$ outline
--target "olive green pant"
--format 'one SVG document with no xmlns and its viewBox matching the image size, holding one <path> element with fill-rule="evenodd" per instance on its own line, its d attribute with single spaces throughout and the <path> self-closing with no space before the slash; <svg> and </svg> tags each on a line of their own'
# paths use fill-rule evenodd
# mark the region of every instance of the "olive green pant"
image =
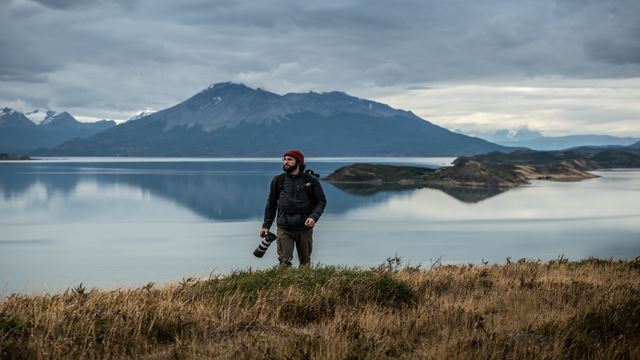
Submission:
<svg viewBox="0 0 640 360">
<path fill-rule="evenodd" d="M 277 232 L 277 246 L 278 258 L 280 265 L 291 266 L 292 263 L 294 246 L 296 248 L 300 265 L 310 265 L 312 249 L 312 242 L 313 229 L 299 230 L 286 230 L 278 227 Z"/>
</svg>

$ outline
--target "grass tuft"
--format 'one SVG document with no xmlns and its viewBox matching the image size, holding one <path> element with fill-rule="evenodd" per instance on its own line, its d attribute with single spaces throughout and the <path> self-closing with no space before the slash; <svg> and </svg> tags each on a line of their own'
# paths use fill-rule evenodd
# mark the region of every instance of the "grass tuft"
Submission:
<svg viewBox="0 0 640 360">
<path fill-rule="evenodd" d="M 186 278 L 176 284 L 162 287 L 151 282 L 139 288 L 108 291 L 88 290 L 81 284 L 60 294 L 33 296 L 15 294 L 0 300 L 0 359 L 42 358 L 194 358 L 349 359 L 372 358 L 509 358 L 525 359 L 544 358 L 640 358 L 640 260 L 606 260 L 591 258 L 573 262 L 561 257 L 548 262 L 528 259 L 509 260 L 503 265 L 480 264 L 444 265 L 438 260 L 426 269 L 416 266 L 404 266 L 397 255 L 379 267 L 368 269 L 327 266 L 236 271 L 225 277 L 206 279 Z"/>
</svg>

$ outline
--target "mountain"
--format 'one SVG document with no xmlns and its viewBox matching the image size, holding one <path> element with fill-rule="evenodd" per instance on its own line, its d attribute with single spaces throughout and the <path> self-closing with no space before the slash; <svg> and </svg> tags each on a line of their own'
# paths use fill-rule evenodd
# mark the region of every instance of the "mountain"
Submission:
<svg viewBox="0 0 640 360">
<path fill-rule="evenodd" d="M 553 137 L 545 137 L 538 139 L 534 139 L 522 141 L 510 142 L 498 142 L 501 144 L 507 146 L 513 146 L 524 147 L 536 150 L 560 150 L 583 146 L 610 146 L 614 145 L 625 146 L 633 143 L 639 140 L 638 138 L 624 137 L 618 137 L 607 135 L 569 135 L 571 136 Z"/>
<path fill-rule="evenodd" d="M 30 121 L 37 125 L 41 123 L 48 117 L 52 116 L 56 112 L 46 110 L 36 109 L 35 110 L 23 113 Z"/>
<path fill-rule="evenodd" d="M 115 122 L 111 120 L 103 120 L 91 123 L 78 122 L 69 112 L 58 113 L 51 111 L 43 112 L 39 110 L 27 113 L 39 123 L 37 125 L 24 114 L 9 108 L 3 108 L 0 112 L 0 152 L 30 152 L 38 148 L 51 147 L 58 145 L 70 139 L 87 137 L 106 129 L 115 126 Z"/>
<path fill-rule="evenodd" d="M 23 149 L 24 139 L 27 138 L 36 131 L 37 126 L 21 113 L 12 109 L 4 107 L 0 111 L 0 152 L 5 152 L 9 153 L 14 152 L 19 152 Z"/>
<path fill-rule="evenodd" d="M 493 133 L 491 137 L 485 138 L 489 141 L 497 143 L 506 142 L 517 142 L 534 140 L 544 138 L 544 137 L 541 133 L 536 131 L 532 131 L 525 127 L 514 130 L 500 130 Z"/>
<path fill-rule="evenodd" d="M 11 129 L 31 129 L 37 126 L 33 123 L 23 114 L 10 108 L 5 107 L 0 110 L 0 129 L 4 130 Z"/>
<path fill-rule="evenodd" d="M 128 119 L 127 121 L 131 121 L 140 119 L 141 118 L 149 115 L 153 113 L 153 112 L 142 111 L 136 115 Z"/>
<path fill-rule="evenodd" d="M 558 137 L 545 137 L 541 133 L 524 128 L 513 130 L 501 130 L 491 133 L 477 133 L 476 135 L 481 138 L 504 146 L 529 148 L 535 150 L 562 150 L 576 147 L 591 146 L 610 146 L 614 145 L 623 146 L 629 145 L 640 140 L 639 138 L 625 137 L 618 137 L 607 135 L 574 135 Z"/>
<path fill-rule="evenodd" d="M 44 120 L 39 125 L 43 126 L 67 127 L 67 128 L 76 126 L 80 124 L 76 119 L 67 112 L 57 113 L 52 111 L 48 111 L 46 116 Z"/>
<path fill-rule="evenodd" d="M 235 83 L 217 83 L 174 106 L 106 130 L 86 139 L 76 139 L 37 154 L 44 155 L 121 156 L 279 156 L 286 148 L 299 148 L 313 156 L 447 156 L 482 153 L 496 150 L 507 151 L 511 149 L 479 139 L 453 133 L 422 119 L 410 112 L 391 108 L 387 105 L 354 97 L 342 92 L 316 93 L 293 93 L 281 95 Z"/>
<path fill-rule="evenodd" d="M 635 149 L 640 149 L 640 141 L 637 142 L 628 146 L 628 148 Z"/>
</svg>

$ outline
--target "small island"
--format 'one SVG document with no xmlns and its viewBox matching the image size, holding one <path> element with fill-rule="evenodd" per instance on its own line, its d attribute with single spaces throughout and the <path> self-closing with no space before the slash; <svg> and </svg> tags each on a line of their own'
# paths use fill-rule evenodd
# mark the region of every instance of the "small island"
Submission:
<svg viewBox="0 0 640 360">
<path fill-rule="evenodd" d="M 22 160 L 33 160 L 33 159 L 26 155 L 18 154 L 4 153 L 0 153 L 0 160 L 3 161 Z"/>
<path fill-rule="evenodd" d="M 421 187 L 452 188 L 466 187 L 492 189 L 506 189 L 526 184 L 531 180 L 576 181 L 597 177 L 591 170 L 618 168 L 640 168 L 640 155 L 634 152 L 621 150 L 604 150 L 595 152 L 585 151 L 546 151 L 518 150 L 511 153 L 494 152 L 482 155 L 456 158 L 452 166 L 433 169 L 411 166 L 368 164 L 355 164 L 338 169 L 324 179 L 342 188 L 357 184 L 388 189 L 417 188 Z"/>
</svg>

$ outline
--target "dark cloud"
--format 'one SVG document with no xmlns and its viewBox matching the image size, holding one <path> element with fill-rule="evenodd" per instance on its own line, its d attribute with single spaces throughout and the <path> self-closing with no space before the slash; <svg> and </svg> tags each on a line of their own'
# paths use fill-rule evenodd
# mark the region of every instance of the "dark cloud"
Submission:
<svg viewBox="0 0 640 360">
<path fill-rule="evenodd" d="M 640 39 L 598 39 L 586 43 L 585 48 L 589 57 L 592 59 L 614 65 L 635 64 L 640 64 Z"/>
<path fill-rule="evenodd" d="M 620 65 L 620 75 L 625 76 L 629 75 L 629 67 L 624 65 L 632 64 L 640 65 L 640 2 L 631 0 L 607 1 L 587 0 L 589 1 L 563 0 L 558 2 L 558 11 L 566 18 L 580 25 L 579 42 L 583 48 L 586 55 L 586 60 L 592 60 L 599 63 L 603 63 L 603 67 L 610 65 Z M 639 67 L 634 67 L 633 71 L 637 77 Z M 578 31 L 577 26 L 573 28 Z"/>
<path fill-rule="evenodd" d="M 42 7 L 34 3 L 30 3 L 20 3 L 10 7 L 7 6 L 8 11 L 10 18 L 18 18 L 23 19 L 23 21 L 43 12 L 46 10 Z M 0 0 L 1 4 L 4 0 Z M 10 0 L 7 3 L 7 4 L 11 2 Z"/>
<path fill-rule="evenodd" d="M 80 9 L 88 9 L 95 6 L 102 4 L 116 4 L 123 7 L 128 8 L 133 8 L 137 2 L 134 0 L 31 0 L 32 2 L 37 3 L 43 6 L 51 9 L 60 10 L 67 10 L 72 9 L 76 10 Z"/>
<path fill-rule="evenodd" d="M 62 97 L 58 97 L 53 99 L 59 108 L 80 108 L 84 106 L 88 103 L 95 104 L 93 105 L 104 107 L 106 106 L 105 102 L 110 102 L 109 98 L 105 97 L 105 95 L 98 90 L 85 87 L 80 87 L 68 86 L 60 89 L 60 93 L 69 94 Z"/>
<path fill-rule="evenodd" d="M 50 107 L 50 99 L 36 96 L 32 96 L 24 92 L 8 90 L 0 89 L 0 98 L 9 99 L 14 99 L 14 102 L 18 102 L 20 103 L 27 104 L 27 108 L 23 109 L 23 111 L 28 111 L 40 108 L 41 109 L 45 109 Z M 0 104 L 1 106 L 5 104 Z"/>
<path fill-rule="evenodd" d="M 43 58 L 36 52 L 27 48 L 22 48 L 14 42 L 0 34 L 0 48 L 2 52 L 0 56 L 0 82 L 36 82 L 38 83 L 45 82 L 47 79 L 45 74 L 56 69 L 57 65 Z"/>
<path fill-rule="evenodd" d="M 330 0 L 321 2 L 200 0 L 179 1 L 21 0 L 0 0 L 4 10 L 0 16 L 0 88 L 16 82 L 34 85 L 20 88 L 77 108 L 100 109 L 110 104 L 124 113 L 151 106 L 167 106 L 186 97 L 212 82 L 234 80 L 276 91 L 336 90 L 355 91 L 396 86 L 406 88 L 433 82 L 477 82 L 545 76 L 576 78 L 619 78 L 640 76 L 640 2 L 633 0 L 606 1 L 594 0 L 462 1 L 408 0 L 391 3 L 381 0 Z M 60 88 L 83 89 L 90 95 L 97 89 L 98 96 L 81 96 L 82 91 L 70 91 L 68 95 L 60 94 Z"/>
<path fill-rule="evenodd" d="M 55 9 L 61 10 L 75 8 L 84 8 L 92 6 L 93 4 L 98 2 L 95 0 L 33 0 L 33 1 L 50 8 Z"/>
</svg>

